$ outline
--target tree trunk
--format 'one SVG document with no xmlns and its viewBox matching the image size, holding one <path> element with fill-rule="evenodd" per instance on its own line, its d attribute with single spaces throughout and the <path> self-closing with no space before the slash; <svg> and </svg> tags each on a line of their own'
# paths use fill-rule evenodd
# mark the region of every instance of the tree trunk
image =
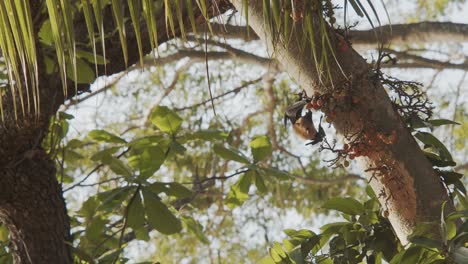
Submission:
<svg viewBox="0 0 468 264">
<path fill-rule="evenodd" d="M 440 221 L 442 203 L 448 200 L 447 194 L 437 175 L 394 108 L 388 96 L 379 80 L 363 58 L 348 45 L 345 40 L 326 25 L 328 35 L 336 57 L 337 63 L 329 50 L 325 53 L 330 63 L 321 70 L 327 74 L 330 73 L 332 79 L 328 80 L 317 70 L 310 42 L 303 33 L 304 18 L 294 22 L 289 32 L 293 32 L 286 41 L 278 34 L 273 34 L 265 22 L 262 7 L 262 1 L 249 1 L 248 14 L 248 23 L 267 45 L 270 53 L 274 55 L 287 71 L 310 97 L 316 91 L 322 94 L 331 94 L 344 87 L 359 101 L 351 106 L 338 107 L 332 122 L 338 133 L 346 136 L 351 141 L 354 137 L 348 136 L 362 132 L 374 131 L 384 134 L 396 133 L 396 141 L 377 150 L 377 147 L 366 156 L 359 157 L 358 161 L 381 203 L 384 215 L 388 217 L 396 233 L 402 244 L 407 244 L 409 235 L 421 224 L 430 224 L 435 236 L 441 236 L 437 232 Z M 322 36 L 320 32 L 319 16 L 312 14 L 316 58 L 322 58 Z M 238 10 L 246 10 L 242 5 L 242 0 L 231 1 Z"/>
<path fill-rule="evenodd" d="M 69 246 L 66 244 L 71 242 L 69 220 L 62 195 L 61 189 L 55 177 L 55 165 L 43 150 L 37 149 L 19 159 L 2 168 L 0 174 L 0 218 L 10 232 L 11 247 L 14 257 L 15 263 L 72 263 L 72 259 Z"/>
</svg>

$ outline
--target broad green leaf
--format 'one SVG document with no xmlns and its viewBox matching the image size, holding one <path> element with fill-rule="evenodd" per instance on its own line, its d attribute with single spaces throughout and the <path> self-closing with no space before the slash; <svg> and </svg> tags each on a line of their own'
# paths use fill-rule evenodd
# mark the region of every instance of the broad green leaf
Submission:
<svg viewBox="0 0 468 264">
<path fill-rule="evenodd" d="M 453 258 L 455 261 L 455 263 L 468 263 L 468 248 L 464 247 L 459 247 L 455 249 L 452 254 Z"/>
<path fill-rule="evenodd" d="M 81 206 L 80 210 L 77 213 L 77 215 L 84 217 L 86 219 L 91 219 L 95 214 L 99 205 L 99 200 L 98 202 L 97 196 L 93 196 L 89 198 L 81 205 Z"/>
<path fill-rule="evenodd" d="M 92 241 L 98 242 L 105 234 L 104 229 L 105 231 L 105 226 L 108 222 L 109 221 L 100 217 L 95 217 L 86 228 L 85 233 L 86 233 L 86 237 Z"/>
<path fill-rule="evenodd" d="M 214 152 L 219 156 L 223 158 L 223 159 L 236 161 L 241 163 L 248 164 L 249 162 L 248 158 L 246 157 L 239 151 L 230 146 L 227 147 L 227 148 L 220 144 L 215 144 L 213 148 Z"/>
<path fill-rule="evenodd" d="M 227 138 L 228 137 L 228 133 L 218 130 L 200 130 L 190 133 L 186 133 L 188 134 L 184 135 L 187 140 L 194 140 L 196 139 L 208 141 L 223 140 Z"/>
<path fill-rule="evenodd" d="M 162 233 L 167 235 L 176 233 L 180 231 L 182 227 L 180 220 L 176 218 L 172 212 L 168 209 L 166 205 L 162 203 L 158 195 L 157 195 L 150 190 L 146 190 L 146 188 L 143 188 L 143 193 L 145 212 L 149 223 L 151 227 Z"/>
<path fill-rule="evenodd" d="M 235 184 L 231 186 L 230 192 L 228 194 L 226 198 L 226 203 L 228 207 L 232 209 L 233 208 L 242 205 L 249 197 L 248 193 L 253 180 L 254 175 L 251 171 L 247 171 L 249 172 L 244 173 L 240 178 Z"/>
<path fill-rule="evenodd" d="M 67 161 L 68 162 L 76 162 L 77 160 L 84 159 L 84 156 L 77 152 L 69 149 L 64 149 L 63 152 L 63 156 Z"/>
<path fill-rule="evenodd" d="M 321 207 L 323 208 L 330 209 L 339 211 L 349 215 L 358 215 L 363 213 L 364 212 L 364 208 L 362 204 L 356 200 L 352 198 L 348 197 L 349 198 L 341 198 L 337 197 L 329 200 Z"/>
<path fill-rule="evenodd" d="M 254 174 L 254 178 L 255 184 L 257 188 L 257 190 L 261 193 L 266 193 L 267 191 L 267 190 L 263 176 L 256 172 Z"/>
<path fill-rule="evenodd" d="M 135 139 L 128 143 L 128 146 L 132 148 L 133 149 L 144 149 L 150 146 L 159 146 L 164 144 L 165 138 L 164 136 L 157 135 L 153 135 L 151 136 L 147 136 L 140 138 Z"/>
<path fill-rule="evenodd" d="M 38 35 L 41 42 L 47 45 L 52 46 L 54 41 L 52 33 L 51 25 L 50 20 L 46 20 L 42 25 Z"/>
<path fill-rule="evenodd" d="M 401 264 L 410 264 L 419 263 L 423 249 L 421 247 L 417 246 L 413 246 L 409 248 L 405 251 L 399 262 Z"/>
<path fill-rule="evenodd" d="M 413 236 L 415 237 L 410 237 L 409 240 L 412 243 L 428 248 L 440 248 L 443 246 L 441 241 L 429 238 L 422 236 Z"/>
<path fill-rule="evenodd" d="M 116 153 L 122 147 L 110 147 L 112 148 L 107 148 L 102 150 L 95 153 L 91 156 L 91 160 L 96 161 L 101 161 L 109 156 L 110 156 Z"/>
<path fill-rule="evenodd" d="M 87 263 L 94 264 L 95 262 L 92 256 L 91 256 L 84 250 L 80 248 L 78 248 L 72 247 L 74 246 L 70 244 L 69 246 L 73 248 L 72 249 L 73 255 L 77 256 L 80 260 L 83 260 L 87 262 Z"/>
<path fill-rule="evenodd" d="M 271 155 L 272 151 L 272 146 L 270 141 L 268 137 L 266 136 L 256 136 L 250 143 L 251 150 L 254 158 L 254 161 L 257 162 L 262 160 Z"/>
<path fill-rule="evenodd" d="M 138 189 L 138 193 L 134 194 L 135 195 L 128 208 L 128 218 L 127 220 L 129 228 L 130 226 L 133 230 L 137 230 L 143 227 L 144 227 L 145 221 L 145 213 L 140 194 L 140 192 Z"/>
<path fill-rule="evenodd" d="M 443 160 L 452 161 L 453 161 L 452 157 L 450 153 L 442 142 L 441 142 L 435 137 L 431 134 L 426 132 L 419 132 L 414 135 L 418 139 L 427 146 L 433 147 L 434 148 L 439 152 L 440 156 Z"/>
<path fill-rule="evenodd" d="M 128 226 L 132 228 L 135 233 L 137 239 L 148 241 L 149 239 L 149 232 L 145 226 L 145 211 L 142 203 L 140 191 L 134 195 L 135 197 L 129 206 L 128 211 Z"/>
<path fill-rule="evenodd" d="M 169 148 L 167 156 L 170 157 L 172 157 L 176 155 L 184 155 L 187 149 L 186 149 L 183 145 L 176 141 L 171 141 L 169 145 Z"/>
<path fill-rule="evenodd" d="M 93 130 L 88 133 L 89 137 L 99 142 L 116 143 L 121 144 L 125 144 L 126 142 L 125 140 L 114 134 L 104 130 Z"/>
<path fill-rule="evenodd" d="M 193 234 L 204 244 L 209 244 L 209 240 L 208 239 L 205 235 L 203 231 L 203 226 L 198 222 L 194 219 L 192 217 L 184 216 L 185 217 L 181 217 L 182 222 L 185 228 L 186 229 Z"/>
<path fill-rule="evenodd" d="M 182 118 L 175 113 L 175 112 L 164 106 L 157 106 L 154 110 L 151 115 L 151 119 L 152 123 L 162 131 L 167 133 L 174 134 L 177 132 L 180 127 L 182 123 Z"/>
<path fill-rule="evenodd" d="M 145 180 L 150 177 L 158 170 L 165 160 L 165 151 L 157 146 L 151 146 L 141 150 L 132 152 L 128 159 L 129 165 L 134 168 L 139 169 L 140 173 L 140 179 Z"/>
<path fill-rule="evenodd" d="M 286 229 L 282 231 L 290 237 L 294 239 L 298 239 L 302 242 L 303 242 L 308 239 L 313 237 L 317 235 L 313 232 L 309 230 L 304 229 L 298 230 L 290 229 Z"/>
<path fill-rule="evenodd" d="M 123 161 L 119 159 L 109 155 L 110 156 L 105 156 L 100 160 L 104 163 L 102 164 L 108 165 L 111 170 L 118 175 L 120 175 L 124 176 L 128 178 L 132 176 L 133 176 L 133 172 Z"/>
<path fill-rule="evenodd" d="M 84 142 L 78 139 L 73 139 L 69 141 L 68 140 L 68 144 L 67 142 L 66 148 L 71 149 L 73 149 L 81 147 L 85 144 Z"/>
<path fill-rule="evenodd" d="M 120 248 L 116 247 L 118 248 L 110 248 L 112 249 L 108 251 L 101 255 L 98 259 L 98 263 L 101 264 L 116 263 L 116 260 L 118 260 L 117 264 L 118 263 L 123 263 L 121 257 L 119 257 L 122 253 L 124 249 L 125 248 Z"/>
<path fill-rule="evenodd" d="M 433 166 L 442 167 L 451 167 L 456 165 L 456 163 L 452 160 L 445 160 L 443 159 L 438 155 L 431 152 L 425 151 L 423 151 L 424 154 L 432 164 Z"/>
<path fill-rule="evenodd" d="M 113 211 L 117 208 L 120 208 L 130 195 L 133 188 L 135 187 L 125 186 L 127 187 L 118 187 L 114 189 L 104 192 L 98 193 L 96 196 L 97 200 L 101 202 L 96 209 L 98 211 L 105 211 L 109 212 Z"/>
<path fill-rule="evenodd" d="M 445 119 L 433 119 L 435 120 L 431 120 L 425 121 L 429 123 L 433 126 L 451 125 L 462 125 L 459 123 L 451 120 Z"/>
<path fill-rule="evenodd" d="M 87 61 L 87 62 L 95 64 L 93 63 L 95 63 L 99 65 L 103 65 L 109 62 L 108 60 L 106 61 L 103 56 L 93 54 L 93 53 L 78 49 L 76 52 L 76 55 L 77 57 Z"/>
<path fill-rule="evenodd" d="M 276 263 L 270 256 L 266 256 L 264 257 L 257 262 L 259 264 L 274 264 Z"/>
</svg>

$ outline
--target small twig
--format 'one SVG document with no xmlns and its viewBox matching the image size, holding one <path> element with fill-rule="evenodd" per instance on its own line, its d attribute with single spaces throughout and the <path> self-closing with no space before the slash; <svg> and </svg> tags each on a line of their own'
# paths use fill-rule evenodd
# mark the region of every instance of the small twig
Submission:
<svg viewBox="0 0 468 264">
<path fill-rule="evenodd" d="M 93 173 L 97 171 L 102 167 L 105 165 L 102 163 L 100 163 L 83 178 L 83 179 L 69 187 L 63 190 L 64 193 L 78 186 L 79 186 L 89 178 Z M 127 148 L 127 149 L 118 155 L 117 158 L 119 158 L 121 157 L 130 151 L 130 148 Z"/>
<path fill-rule="evenodd" d="M 122 247 L 124 234 L 128 223 L 128 219 L 129 211 L 130 207 L 135 199 L 139 193 L 141 186 L 142 185 L 138 185 L 133 195 L 130 199 L 128 204 L 126 207 L 124 216 L 123 221 L 123 227 L 122 227 L 120 236 L 119 240 L 119 244 L 118 248 L 121 249 Z M 115 259 L 114 262 L 115 263 L 117 262 L 120 255 L 121 254 L 118 254 Z"/>
</svg>

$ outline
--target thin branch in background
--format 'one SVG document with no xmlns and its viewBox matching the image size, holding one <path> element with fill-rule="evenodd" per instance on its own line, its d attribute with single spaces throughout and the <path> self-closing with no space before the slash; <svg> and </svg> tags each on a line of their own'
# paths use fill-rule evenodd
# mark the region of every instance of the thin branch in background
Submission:
<svg viewBox="0 0 468 264">
<path fill-rule="evenodd" d="M 205 63 L 207 80 L 208 88 L 211 101 L 212 111 L 213 109 L 214 116 L 217 116 L 213 100 L 213 98 L 211 86 L 209 69 L 208 56 L 208 45 L 207 40 L 208 42 L 207 27 L 206 29 L 208 21 L 206 21 L 205 26 L 205 31 L 204 35 L 205 39 Z"/>
<path fill-rule="evenodd" d="M 215 100 L 217 100 L 226 96 L 230 94 L 236 94 L 240 92 L 241 90 L 259 82 L 262 80 L 262 77 L 253 80 L 245 82 L 240 86 L 221 94 L 204 101 L 188 106 L 174 109 L 175 111 L 179 111 L 188 110 L 199 107 Z"/>
<path fill-rule="evenodd" d="M 133 195 L 130 199 L 127 206 L 126 205 L 125 212 L 123 221 L 123 226 L 121 230 L 121 234 L 120 235 L 118 248 L 121 249 L 123 244 L 123 240 L 125 231 L 128 224 L 128 219 L 130 208 L 130 207 L 136 198 L 139 193 L 141 186 L 142 185 L 138 185 Z M 118 254 L 115 259 L 114 262 L 115 263 L 117 262 L 120 255 L 121 254 Z"/>
<path fill-rule="evenodd" d="M 391 49 L 385 48 L 387 49 L 383 49 L 384 52 L 389 53 L 395 55 L 397 60 L 404 62 L 399 62 L 395 64 L 382 64 L 382 67 L 392 68 L 423 68 L 446 69 L 457 69 L 468 70 L 468 61 L 464 61 L 463 63 L 451 63 L 448 61 L 441 61 L 433 59 L 429 59 L 424 57 L 412 54 L 406 51 L 398 51 Z"/>
<path fill-rule="evenodd" d="M 238 170 L 231 174 L 226 176 L 215 177 L 211 177 L 200 180 L 198 180 L 194 182 L 180 182 L 180 184 L 193 185 L 199 185 L 206 182 L 216 180 L 226 180 L 235 176 L 245 173 L 249 171 L 249 169 L 245 169 L 241 170 Z"/>
<path fill-rule="evenodd" d="M 82 183 L 86 181 L 93 173 L 97 171 L 102 167 L 104 166 L 104 163 L 100 163 L 93 169 L 81 180 L 69 187 L 63 190 L 64 193 L 74 188 L 82 185 Z M 118 155 L 117 156 L 116 158 L 120 158 L 121 157 L 130 151 L 130 148 L 127 148 L 127 149 Z"/>
<path fill-rule="evenodd" d="M 437 69 L 435 74 L 432 76 L 431 80 L 427 86 L 426 87 L 426 91 L 431 89 L 433 86 L 435 82 L 435 81 L 439 75 L 442 71 L 442 69 Z"/>
</svg>

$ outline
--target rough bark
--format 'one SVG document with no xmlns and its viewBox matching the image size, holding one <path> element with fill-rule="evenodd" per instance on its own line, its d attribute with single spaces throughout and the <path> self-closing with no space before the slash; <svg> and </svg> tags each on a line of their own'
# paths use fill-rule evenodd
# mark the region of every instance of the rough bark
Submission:
<svg viewBox="0 0 468 264">
<path fill-rule="evenodd" d="M 328 34 L 335 51 L 337 63 L 331 63 L 325 71 L 329 70 L 333 80 L 324 80 L 323 76 L 319 76 L 311 51 L 310 43 L 304 48 L 303 44 L 308 42 L 302 34 L 302 20 L 295 23 L 295 29 L 299 28 L 286 46 L 279 36 L 274 36 L 264 22 L 264 18 L 262 10 L 262 1 L 249 1 L 249 24 L 268 46 L 271 54 L 274 54 L 283 67 L 309 95 L 313 95 L 315 91 L 322 93 L 329 93 L 348 85 L 352 95 L 359 98 L 359 102 L 351 108 L 338 109 L 332 122 L 339 134 L 346 135 L 353 134 L 370 128 L 383 133 L 396 132 L 397 137 L 394 143 L 385 147 L 383 151 L 376 151 L 365 157 L 357 158 L 376 194 L 378 194 L 383 209 L 388 213 L 388 217 L 398 237 L 403 244 L 408 244 L 408 237 L 418 225 L 431 222 L 434 226 L 433 232 L 437 233 L 437 224 L 440 220 L 442 202 L 448 200 L 446 191 L 440 182 L 439 178 L 413 138 L 392 105 L 390 99 L 372 70 L 361 56 L 348 45 L 343 50 L 343 39 L 328 27 Z M 243 10 L 241 0 L 231 1 L 238 10 Z M 315 26 L 316 40 L 322 40 L 319 27 Z M 321 45 L 315 45 L 318 59 L 322 56 Z M 334 62 L 335 60 L 328 51 L 328 61 Z M 319 17 L 314 17 L 314 25 L 319 25 L 318 21 Z"/>
<path fill-rule="evenodd" d="M 71 242 L 69 221 L 66 211 L 61 189 L 55 177 L 55 163 L 49 159 L 44 151 L 37 149 L 29 155 L 1 169 L 0 174 L 0 218 L 10 232 L 11 247 L 14 257 L 15 263 L 72 263 L 71 252 L 66 242 Z"/>
</svg>

